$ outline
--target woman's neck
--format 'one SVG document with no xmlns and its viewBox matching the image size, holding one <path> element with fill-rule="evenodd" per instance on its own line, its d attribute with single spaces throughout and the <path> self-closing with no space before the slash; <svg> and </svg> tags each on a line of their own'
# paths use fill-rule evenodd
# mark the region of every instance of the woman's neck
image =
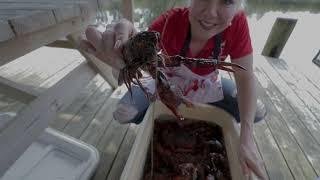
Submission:
<svg viewBox="0 0 320 180">
<path fill-rule="evenodd" d="M 206 44 L 208 40 L 206 39 L 196 38 L 192 37 L 191 39 L 190 46 L 190 50 L 193 56 L 195 56 L 200 53 L 200 52 Z"/>
</svg>

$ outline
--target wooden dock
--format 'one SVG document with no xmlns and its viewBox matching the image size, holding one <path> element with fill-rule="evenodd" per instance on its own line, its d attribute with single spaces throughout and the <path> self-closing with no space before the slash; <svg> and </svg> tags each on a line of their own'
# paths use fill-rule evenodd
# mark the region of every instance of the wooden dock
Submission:
<svg viewBox="0 0 320 180">
<path fill-rule="evenodd" d="M 255 57 L 255 74 L 258 82 L 257 86 L 259 97 L 266 105 L 269 111 L 265 121 L 255 124 L 254 134 L 259 154 L 263 160 L 268 177 L 273 180 L 282 179 L 314 179 L 320 175 L 320 88 L 319 79 L 307 73 L 292 65 L 288 65 L 284 60 L 268 58 L 259 55 Z M 135 139 L 135 136 L 139 126 L 135 125 L 122 125 L 112 119 L 112 113 L 117 102 L 126 91 L 125 87 L 120 87 L 114 90 L 100 75 L 96 75 L 90 82 L 79 94 L 69 107 L 61 113 L 50 126 L 94 146 L 99 150 L 101 158 L 99 166 L 92 179 L 97 180 L 107 179 L 114 180 L 119 178 Z M 52 84 L 74 68 L 76 64 L 83 60 L 78 56 L 74 56 L 64 59 L 58 56 L 49 73 L 45 68 L 45 64 L 51 60 L 38 58 L 34 63 L 39 63 L 39 68 L 31 68 L 26 65 L 27 61 L 21 60 L 2 67 L 0 73 L 17 80 L 27 82 L 35 87 L 41 87 L 41 84 Z M 0 111 L 18 113 L 22 110 L 25 105 L 0 94 Z M 39 50 L 38 55 L 42 52 L 52 52 L 63 51 L 72 54 L 77 51 L 51 48 L 44 48 Z"/>
<path fill-rule="evenodd" d="M 15 159 L 10 156 L 11 146 L 15 147 L 14 151 L 20 151 L 27 147 L 27 143 L 21 145 L 10 141 L 5 141 L 8 135 L 18 136 L 30 141 L 32 137 L 21 135 L 21 131 L 12 131 L 2 128 L 13 118 L 10 128 L 14 128 L 22 123 L 27 127 L 33 128 L 41 133 L 41 129 L 33 126 L 37 120 L 41 118 L 41 123 L 52 120 L 50 126 L 68 135 L 92 145 L 97 148 L 100 153 L 100 163 L 91 180 L 115 180 L 119 179 L 135 139 L 139 126 L 131 124 L 121 125 L 113 119 L 112 114 L 118 101 L 128 91 L 124 86 L 118 87 L 112 81 L 109 68 L 90 55 L 80 51 L 65 49 L 42 47 L 64 37 L 68 39 L 70 44 L 77 45 L 77 39 L 90 21 L 89 17 L 97 11 L 92 6 L 102 5 L 106 1 L 94 0 L 61 0 L 54 2 L 43 3 L 39 0 L 30 0 L 26 2 L 19 0 L 0 0 L 0 110 L 0 114 L 6 114 L 8 118 L 0 123 L 0 141 L 6 142 L 9 146 L 3 145 L 0 149 L 0 157 L 6 160 L 5 169 Z M 264 121 L 255 124 L 254 134 L 258 154 L 263 161 L 266 173 L 270 179 L 275 180 L 281 179 L 313 180 L 320 175 L 320 72 L 318 67 L 311 65 L 307 72 L 301 67 L 290 64 L 283 60 L 263 57 L 257 54 L 254 59 L 255 65 L 255 73 L 259 98 L 265 103 L 268 110 L 268 114 Z M 132 6 L 126 6 L 127 17 L 132 19 Z M 130 3 L 130 0 L 122 0 Z"/>
<path fill-rule="evenodd" d="M 267 106 L 269 113 L 264 121 L 255 125 L 255 137 L 258 148 L 263 160 L 270 179 L 315 179 L 320 173 L 320 141 L 319 137 L 320 133 L 319 129 L 320 127 L 320 85 L 316 77 L 307 76 L 298 68 L 289 65 L 284 61 L 280 59 L 265 58 L 260 56 L 255 59 L 256 65 L 255 70 L 255 74 L 259 83 L 257 88 L 259 93 L 260 98 Z"/>
</svg>

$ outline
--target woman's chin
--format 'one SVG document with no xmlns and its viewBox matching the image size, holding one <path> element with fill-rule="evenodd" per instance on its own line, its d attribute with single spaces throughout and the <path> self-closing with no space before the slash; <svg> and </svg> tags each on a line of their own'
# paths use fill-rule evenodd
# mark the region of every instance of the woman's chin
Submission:
<svg viewBox="0 0 320 180">
<path fill-rule="evenodd" d="M 221 30 L 215 27 L 215 28 L 208 29 L 204 29 L 200 27 L 198 28 L 196 28 L 198 29 L 194 31 L 197 31 L 191 34 L 193 34 L 199 38 L 204 39 L 209 39 L 217 34 L 221 32 Z"/>
</svg>

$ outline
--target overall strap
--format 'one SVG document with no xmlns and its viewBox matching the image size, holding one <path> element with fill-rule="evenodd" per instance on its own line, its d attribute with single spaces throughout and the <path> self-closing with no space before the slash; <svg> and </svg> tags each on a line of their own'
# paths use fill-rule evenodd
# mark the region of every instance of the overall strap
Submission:
<svg viewBox="0 0 320 180">
<path fill-rule="evenodd" d="M 216 35 L 215 38 L 215 44 L 214 48 L 212 52 L 212 56 L 213 58 L 218 60 L 218 58 L 221 52 L 221 46 L 222 38 L 222 34 L 220 33 Z"/>
<path fill-rule="evenodd" d="M 187 36 L 186 38 L 183 45 L 182 49 L 180 51 L 179 55 L 183 57 L 185 57 L 189 48 L 191 40 L 191 26 L 189 23 Z"/>
</svg>

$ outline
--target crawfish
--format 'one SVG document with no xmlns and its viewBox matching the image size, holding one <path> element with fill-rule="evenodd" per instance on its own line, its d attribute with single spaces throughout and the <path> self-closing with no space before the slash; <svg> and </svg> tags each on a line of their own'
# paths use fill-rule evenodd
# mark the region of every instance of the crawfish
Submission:
<svg viewBox="0 0 320 180">
<path fill-rule="evenodd" d="M 126 66 L 121 70 L 120 75 L 122 78 L 130 93 L 132 94 L 131 88 L 131 84 L 135 84 L 139 86 L 150 101 L 154 99 L 147 91 L 139 80 L 143 75 L 142 70 L 150 74 L 153 79 L 155 79 L 156 85 L 156 91 L 159 98 L 174 114 L 179 120 L 184 118 L 178 113 L 177 108 L 182 102 L 189 107 L 193 107 L 193 104 L 184 98 L 180 89 L 170 84 L 165 75 L 161 70 L 162 68 L 178 66 L 182 63 L 187 64 L 194 63 L 198 65 L 206 65 L 213 66 L 217 68 L 233 72 L 233 70 L 225 67 L 226 66 L 232 66 L 244 69 L 244 68 L 236 64 L 210 59 L 199 59 L 187 58 L 177 55 L 173 56 L 169 56 L 163 53 L 160 48 L 160 33 L 153 31 L 145 31 L 138 33 L 129 39 L 124 45 L 122 51 L 124 61 Z"/>
</svg>

